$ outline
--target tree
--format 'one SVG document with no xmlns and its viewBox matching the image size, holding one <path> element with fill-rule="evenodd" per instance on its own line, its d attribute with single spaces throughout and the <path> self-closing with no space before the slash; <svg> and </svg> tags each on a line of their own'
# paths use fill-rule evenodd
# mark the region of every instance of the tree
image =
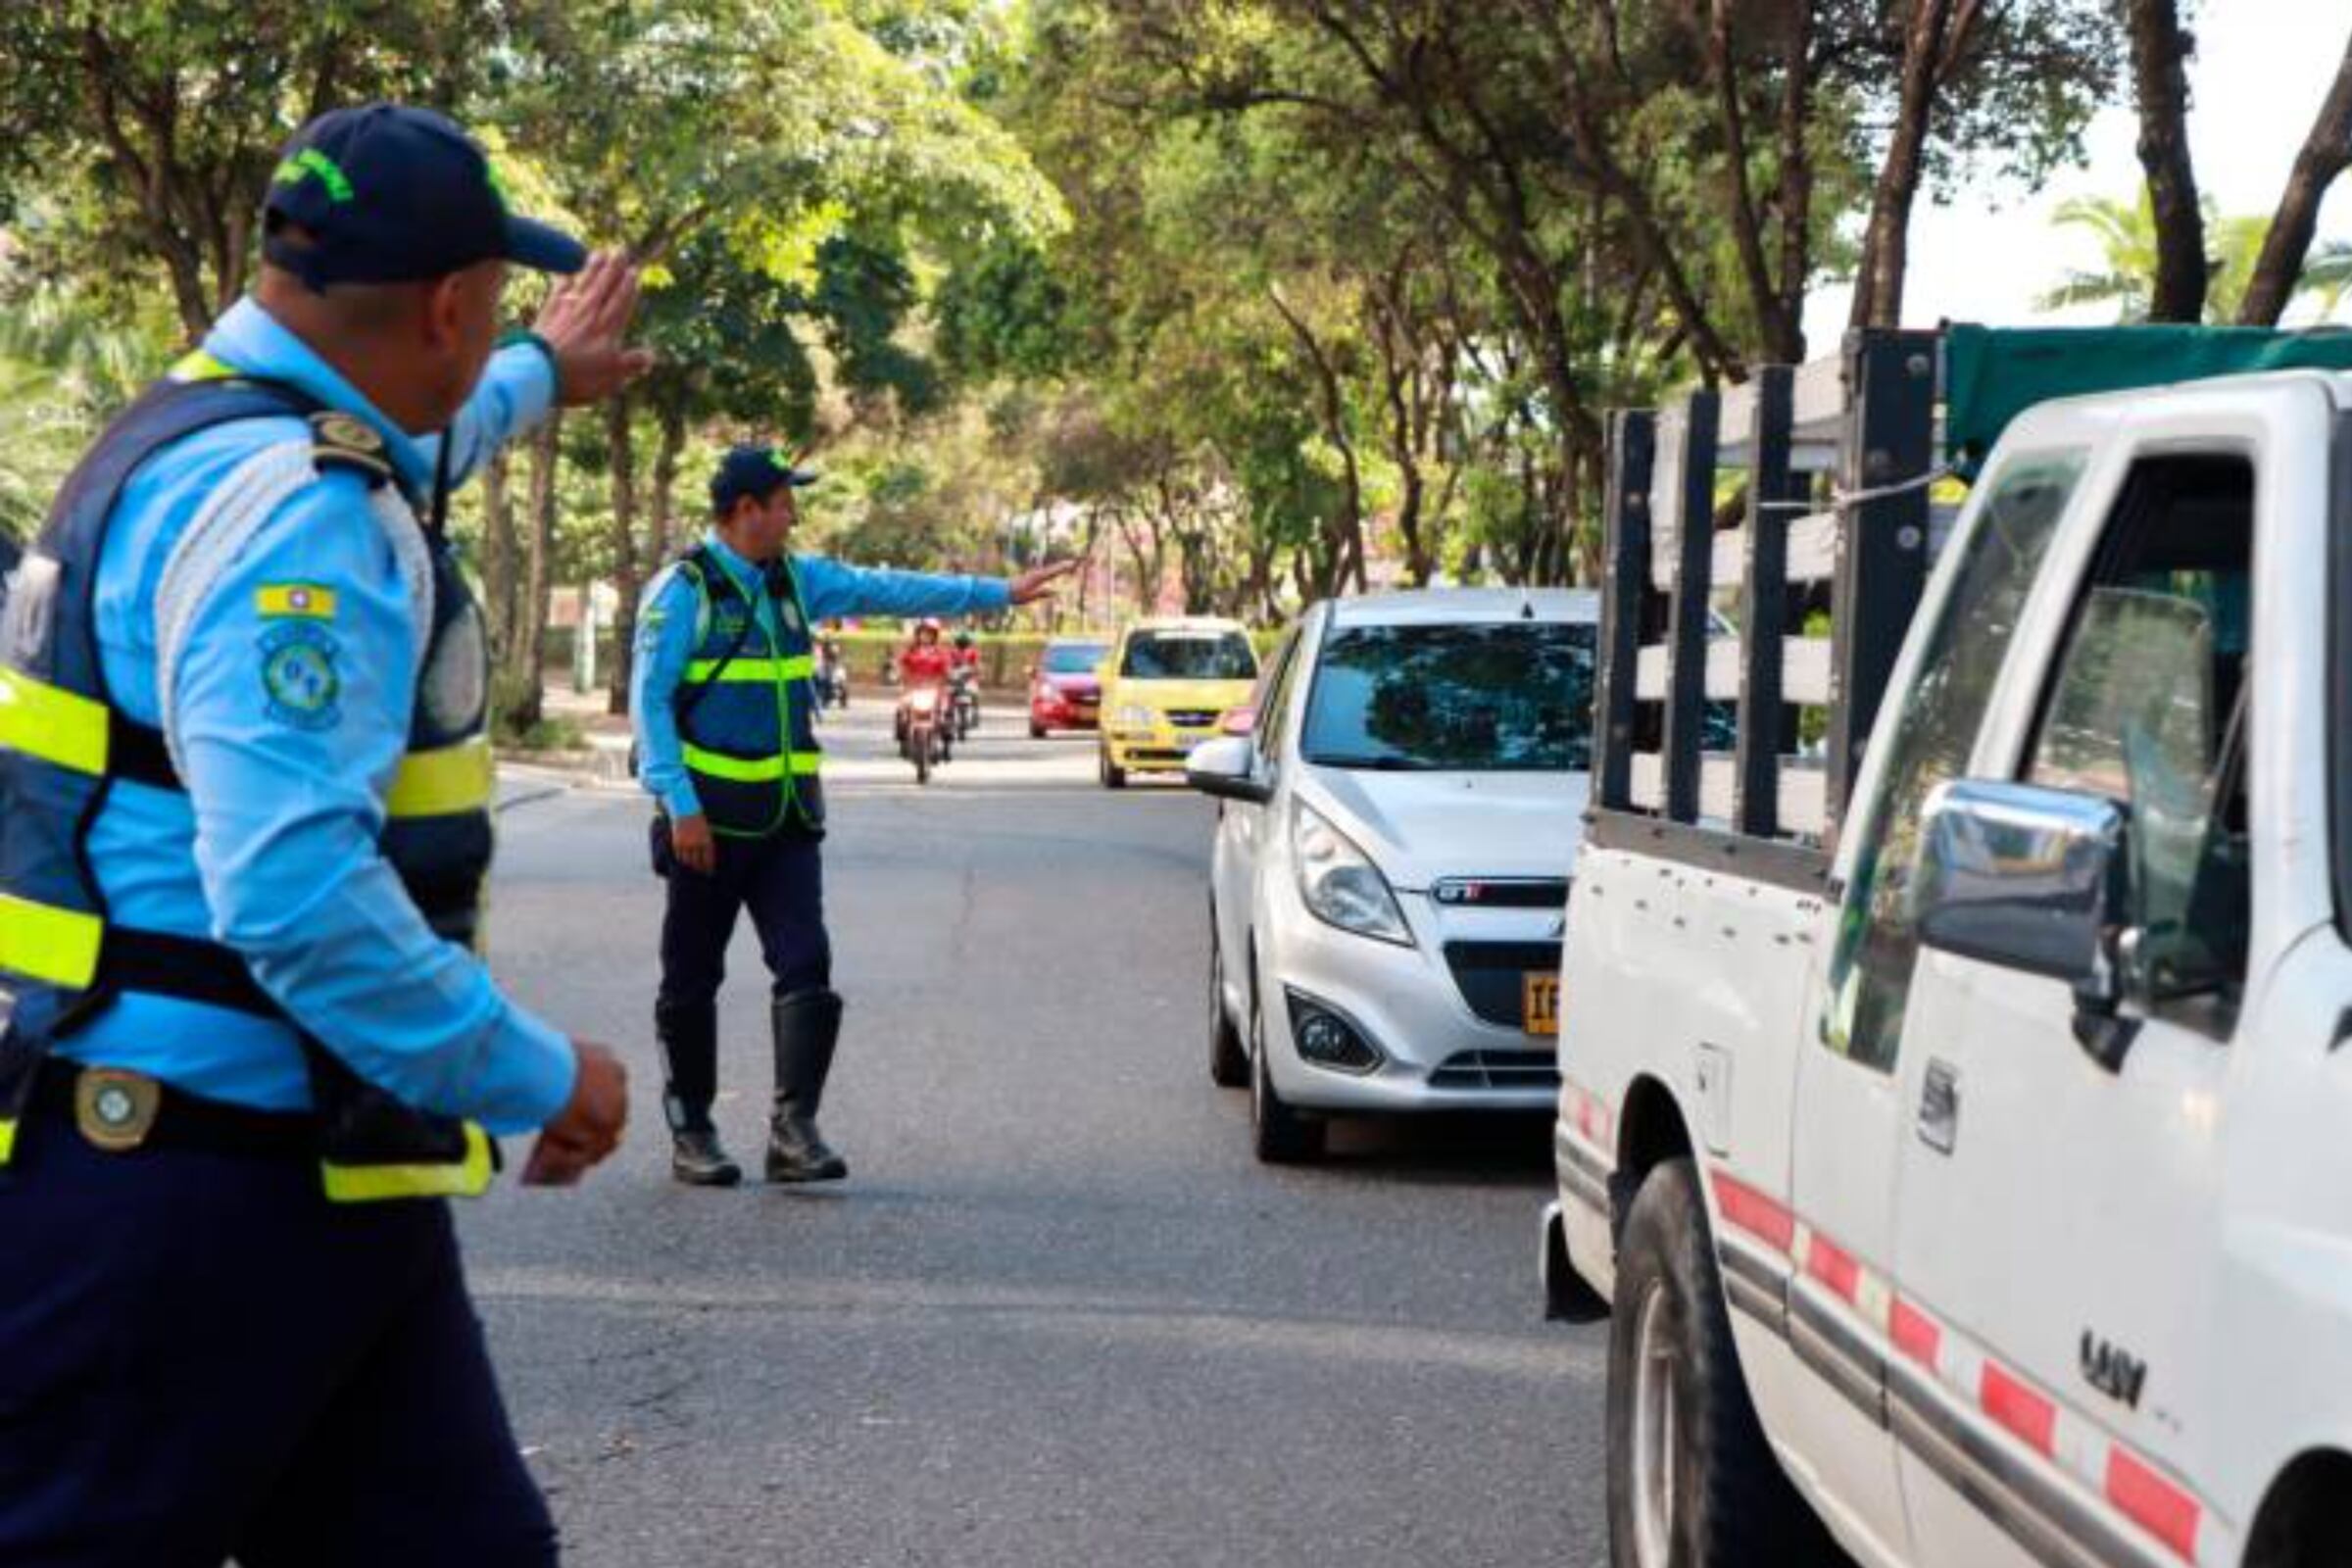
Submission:
<svg viewBox="0 0 2352 1568">
<path fill-rule="evenodd" d="M 2096 271 L 2076 270 L 2035 302 L 2044 311 L 2095 305 L 2114 306 L 2119 322 L 2152 321 L 2160 269 L 2160 243 L 2151 200 L 2144 191 L 2136 204 L 2102 198 L 2072 198 L 2058 207 L 2053 221 L 2088 232 L 2098 243 L 2103 258 Z M 2206 277 L 2202 318 L 2210 324 L 2245 319 L 2247 294 L 2266 247 L 2267 220 L 2253 216 L 2221 217 L 2208 206 L 2199 222 L 2212 247 L 2201 263 Z M 2321 299 L 2323 314 L 2329 314 L 2352 281 L 2352 243 L 2334 242 L 2312 248 L 2288 297 L 2309 293 Z"/>
<path fill-rule="evenodd" d="M 2294 292 L 2315 234 L 2320 206 L 2330 184 L 2352 162 L 2352 43 L 2348 43 L 2345 57 L 2298 156 L 2269 228 L 2237 317 L 2240 325 L 2276 326 Z"/>
<path fill-rule="evenodd" d="M 193 337 L 244 291 L 256 249 L 254 226 L 278 150 L 300 122 L 331 107 L 380 97 L 456 108 L 492 61 L 518 43 L 507 27 L 511 8 L 484 0 L 348 0 L 325 6 L 303 0 L 63 0 L 0 8 L 0 171 L 15 185 L 54 168 L 87 172 L 71 224 L 55 235 L 93 277 L 114 270 L 126 241 L 133 256 L 158 266 L 169 282 L 182 331 Z"/>
<path fill-rule="evenodd" d="M 2184 64 L 2194 45 L 2180 27 L 2177 0 L 2126 0 L 2139 127 L 2136 152 L 2145 173 L 2156 243 L 2154 286 L 2147 318 L 2157 321 L 2197 321 L 2204 317 L 2208 275 L 2205 227 L 2186 132 L 2188 98 Z"/>
</svg>

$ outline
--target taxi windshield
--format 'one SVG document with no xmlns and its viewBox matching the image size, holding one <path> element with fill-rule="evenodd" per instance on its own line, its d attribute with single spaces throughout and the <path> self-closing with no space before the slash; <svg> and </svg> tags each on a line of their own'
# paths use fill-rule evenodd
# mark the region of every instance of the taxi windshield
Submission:
<svg viewBox="0 0 2352 1568">
<path fill-rule="evenodd" d="M 1119 672 L 1122 677 L 1149 680 L 1253 680 L 1258 672 L 1255 658 L 1248 639 L 1237 632 L 1151 632 L 1135 634 L 1128 640 Z"/>
</svg>

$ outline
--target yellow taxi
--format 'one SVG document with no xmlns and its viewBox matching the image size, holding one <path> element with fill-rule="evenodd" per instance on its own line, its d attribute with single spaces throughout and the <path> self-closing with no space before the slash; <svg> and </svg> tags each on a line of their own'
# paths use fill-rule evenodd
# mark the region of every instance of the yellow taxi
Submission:
<svg viewBox="0 0 2352 1568">
<path fill-rule="evenodd" d="M 1248 704 L 1258 672 L 1257 660 L 1245 627 L 1237 621 L 1218 617 L 1144 618 L 1125 628 L 1102 668 L 1099 766 L 1102 785 L 1121 789 L 1132 771 L 1181 771 L 1192 747 L 1216 736 L 1225 714 Z"/>
</svg>

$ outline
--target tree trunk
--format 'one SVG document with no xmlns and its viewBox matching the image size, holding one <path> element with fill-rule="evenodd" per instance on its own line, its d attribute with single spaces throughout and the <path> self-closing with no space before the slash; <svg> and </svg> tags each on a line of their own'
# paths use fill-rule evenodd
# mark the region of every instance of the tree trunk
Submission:
<svg viewBox="0 0 2352 1568">
<path fill-rule="evenodd" d="M 1345 394 L 1337 369 L 1323 346 L 1301 317 L 1294 312 L 1275 289 L 1267 292 L 1276 310 L 1303 348 L 1319 388 L 1325 433 L 1342 456 L 1344 510 L 1334 526 L 1331 555 L 1335 564 L 1327 591 L 1337 592 L 1342 576 L 1352 564 L 1358 592 L 1365 590 L 1362 477 L 1354 442 L 1347 424 Z"/>
<path fill-rule="evenodd" d="M 610 466 L 611 535 L 613 553 L 613 574 L 617 600 L 614 647 L 608 688 L 608 711 L 614 714 L 627 713 L 634 627 L 643 581 L 637 538 L 638 494 L 633 434 L 633 397 L 628 391 L 615 394 L 605 406 Z"/>
<path fill-rule="evenodd" d="M 2184 122 L 2188 99 L 2184 54 L 2189 46 L 2180 29 L 2177 0 L 2129 0 L 2128 13 L 2138 122 L 2137 154 L 2147 180 L 2155 226 L 2157 267 L 2148 317 L 2149 321 L 2196 323 L 2203 318 L 2209 279 L 2204 223 Z"/>
<path fill-rule="evenodd" d="M 657 566 L 668 557 L 673 545 L 673 529 L 675 483 L 687 433 L 684 410 L 667 405 L 659 412 L 659 435 L 652 474 L 647 563 Z"/>
<path fill-rule="evenodd" d="M 553 411 L 531 442 L 528 502 L 530 530 L 520 631 L 513 649 L 510 674 L 513 699 L 508 722 L 518 731 L 538 724 L 544 715 L 543 671 L 551 588 L 555 531 L 559 502 L 560 435 L 562 410 Z"/>
<path fill-rule="evenodd" d="M 2352 44 L 2348 44 L 2344 60 L 2293 167 L 2241 305 L 2239 325 L 2276 326 L 2294 293 L 2315 232 L 2318 213 L 2328 186 L 2352 162 Z"/>
<path fill-rule="evenodd" d="M 517 542 L 510 489 L 510 454 L 503 445 L 492 454 L 484 467 L 483 484 L 485 615 L 489 625 L 491 655 L 494 668 L 507 668 L 516 630 L 516 569 Z"/>
<path fill-rule="evenodd" d="M 1876 186 L 1849 319 L 1851 327 L 1892 327 L 1900 324 L 1907 264 L 1908 228 L 1925 163 L 1942 63 L 1956 53 L 1977 14 L 1976 0 L 1912 0 L 1906 28 L 1897 118 Z"/>
</svg>

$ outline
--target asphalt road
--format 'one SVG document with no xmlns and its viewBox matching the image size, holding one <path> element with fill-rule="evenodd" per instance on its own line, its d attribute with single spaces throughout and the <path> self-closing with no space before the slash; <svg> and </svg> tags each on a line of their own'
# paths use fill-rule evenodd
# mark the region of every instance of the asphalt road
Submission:
<svg viewBox="0 0 2352 1568">
<path fill-rule="evenodd" d="M 1175 787 L 1099 791 L 1086 740 L 1026 741 L 1004 714 L 926 790 L 890 757 L 878 703 L 829 726 L 834 825 L 826 856 L 839 985 L 851 1010 L 823 1124 L 853 1165 L 839 1189 L 691 1191 L 669 1181 L 649 1018 L 660 905 L 635 797 L 509 784 L 492 911 L 495 967 L 518 996 L 563 1026 L 616 1043 L 635 1076 L 631 1141 L 585 1188 L 562 1194 L 502 1186 L 465 1217 L 469 1268 L 521 1442 L 547 1489 L 575 1568 L 635 1565 L 1514 1565 L 1605 1561 L 1599 1468 L 1603 1330 L 1544 1324 L 1533 1265 L 1547 1156 L 1541 1125 L 1469 1123 L 1348 1126 L 1322 1167 L 1270 1171 L 1248 1152 L 1246 1097 L 1209 1085 L 1203 1042 L 1208 806 Z M 763 980 L 748 927 L 731 953 L 718 1121 L 739 1156 L 756 1156 L 769 1089 Z"/>
</svg>

